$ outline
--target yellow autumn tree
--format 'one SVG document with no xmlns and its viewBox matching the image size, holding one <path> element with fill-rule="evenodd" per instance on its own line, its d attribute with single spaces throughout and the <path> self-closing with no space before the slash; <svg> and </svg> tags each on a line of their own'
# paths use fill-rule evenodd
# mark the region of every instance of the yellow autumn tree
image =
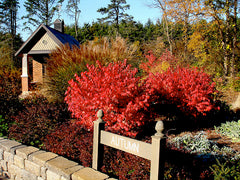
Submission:
<svg viewBox="0 0 240 180">
<path fill-rule="evenodd" d="M 177 23 L 182 24 L 183 38 L 182 36 L 183 40 L 184 44 L 183 43 L 184 48 L 183 59 L 186 60 L 187 46 L 189 37 L 189 33 L 191 28 L 190 25 L 198 19 L 204 15 L 205 8 L 204 3 L 202 0 L 165 0 L 159 1 L 161 0 L 155 0 L 155 4 L 158 4 L 161 9 L 162 9 L 163 17 L 167 17 L 170 21 Z"/>
<path fill-rule="evenodd" d="M 211 74 L 215 74 L 216 76 L 220 76 L 222 73 L 222 55 L 221 57 L 222 51 L 221 45 L 219 42 L 219 36 L 217 28 L 217 25 L 213 22 L 208 22 L 205 20 L 203 20 L 198 22 L 193 25 L 192 26 L 193 33 L 189 37 L 189 41 L 187 46 L 188 50 L 194 57 L 195 58 L 194 65 L 200 67 L 204 67 L 207 72 Z"/>
<path fill-rule="evenodd" d="M 223 68 L 225 81 L 230 75 L 234 77 L 235 72 L 235 67 L 236 63 L 235 63 L 239 57 L 237 57 L 237 48 L 238 50 L 237 44 L 239 41 L 237 38 L 237 26 L 238 6 L 239 4 L 237 0 L 217 0 L 219 1 L 211 0 L 205 0 L 205 5 L 207 9 L 206 13 L 211 19 L 211 21 L 215 23 L 217 26 L 219 37 L 219 41 L 221 44 L 223 60 L 222 65 L 223 63 Z"/>
</svg>

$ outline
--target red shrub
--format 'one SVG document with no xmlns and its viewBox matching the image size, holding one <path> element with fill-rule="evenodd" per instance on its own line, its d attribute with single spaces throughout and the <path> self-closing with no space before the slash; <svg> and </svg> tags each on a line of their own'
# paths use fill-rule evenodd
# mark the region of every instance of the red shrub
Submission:
<svg viewBox="0 0 240 180">
<path fill-rule="evenodd" d="M 198 116 L 199 115 L 206 115 L 206 112 L 208 112 L 214 108 L 213 95 L 217 92 L 215 88 L 215 84 L 210 77 L 210 76 L 196 68 L 183 67 L 177 66 L 177 60 L 170 52 L 166 50 L 159 59 L 151 52 L 145 57 L 149 60 L 145 63 L 142 63 L 139 67 L 149 74 L 146 80 L 146 86 L 148 93 L 151 97 L 152 102 L 156 104 L 171 104 L 175 105 L 183 112 L 188 115 Z"/>
<path fill-rule="evenodd" d="M 141 131 L 143 126 L 154 117 L 157 112 L 153 111 L 152 105 L 161 104 L 174 104 L 182 111 L 193 116 L 202 115 L 214 108 L 213 95 L 216 91 L 210 77 L 202 71 L 195 69 L 175 67 L 170 64 L 167 70 L 161 71 L 161 73 L 150 74 L 144 81 L 140 82 L 140 77 L 136 77 L 137 69 L 132 69 L 125 61 L 103 66 L 98 62 L 98 67 L 92 66 L 88 66 L 88 71 L 81 73 L 81 76 L 75 75 L 75 79 L 69 80 L 69 85 L 66 95 L 65 100 L 73 116 L 77 118 L 76 123 L 66 123 L 61 126 L 54 132 L 48 136 L 45 145 L 46 149 L 50 150 L 56 153 L 79 160 L 85 166 L 90 166 L 91 162 L 92 144 L 92 131 L 93 121 L 96 120 L 95 114 L 101 108 L 105 114 L 104 119 L 106 122 L 106 129 L 113 132 L 130 136 L 134 136 Z M 149 161 L 118 151 L 105 147 L 104 162 L 102 170 L 108 174 L 112 172 L 121 179 L 145 179 L 149 178 Z M 173 62 L 170 58 L 167 62 Z"/>
<path fill-rule="evenodd" d="M 51 134 L 47 135 L 46 140 L 44 143 L 45 149 L 63 156 L 78 162 L 86 167 L 91 167 L 92 161 L 93 136 L 92 132 L 87 131 L 83 128 L 73 122 L 69 122 L 61 125 Z M 106 147 L 104 149 L 104 160 L 103 164 L 102 171 L 112 176 L 116 176 L 120 179 L 149 179 L 150 161 L 112 148 Z"/>
<path fill-rule="evenodd" d="M 82 165 L 86 167 L 90 167 L 92 162 L 92 151 L 93 137 L 92 133 L 85 130 L 82 127 L 71 122 L 67 122 L 59 126 L 55 131 L 48 135 L 47 136 L 45 142 L 44 140 L 45 149 L 63 156 L 65 156 L 74 160 L 79 161 Z"/>
<path fill-rule="evenodd" d="M 195 116 L 204 115 L 214 108 L 213 97 L 214 93 L 216 93 L 215 86 L 209 75 L 195 68 L 192 69 L 188 68 L 175 67 L 172 65 L 166 70 L 159 73 L 150 73 L 148 77 L 143 81 L 140 81 L 140 77 L 136 77 L 137 69 L 132 69 L 125 61 L 105 66 L 103 66 L 98 63 L 98 67 L 88 66 L 88 72 L 81 73 L 81 76 L 75 75 L 75 80 L 69 81 L 69 85 L 65 99 L 73 116 L 79 119 L 79 124 L 81 124 L 91 131 L 96 112 L 101 108 L 105 114 L 106 129 L 113 132 L 130 136 L 134 136 L 141 131 L 143 126 L 155 116 L 156 112 L 151 108 L 153 104 L 173 104 L 186 114 Z M 170 62 L 176 61 L 174 57 L 166 52 L 161 58 Z M 150 59 L 155 59 L 153 55 Z"/>
<path fill-rule="evenodd" d="M 146 83 L 147 90 L 151 96 L 155 103 L 162 103 L 164 99 L 166 104 L 175 104 L 180 110 L 189 115 L 197 116 L 201 114 L 202 115 L 206 115 L 206 112 L 208 112 L 214 108 L 213 99 L 213 95 L 217 92 L 215 88 L 215 83 L 211 80 L 210 76 L 202 71 L 200 71 L 196 68 L 191 69 L 189 68 L 184 68 L 178 67 L 176 68 L 170 68 L 166 71 L 162 73 L 158 73 L 154 74 L 150 73 Z"/>
<path fill-rule="evenodd" d="M 150 177 L 150 161 L 146 159 L 127 153 L 122 151 L 107 147 L 105 147 L 104 151 L 104 161 L 102 169 L 103 172 L 109 174 L 113 176 L 117 176 L 117 178 L 122 180 L 135 179 L 149 179 Z"/>
<path fill-rule="evenodd" d="M 172 67 L 176 66 L 177 62 L 177 58 L 173 55 L 172 54 L 170 51 L 166 50 L 161 56 L 162 57 L 158 58 L 154 55 L 152 51 L 150 51 L 144 56 L 146 57 L 148 61 L 144 63 L 141 63 L 139 67 L 147 73 L 149 73 L 162 72 L 166 70 L 170 67 Z"/>
<path fill-rule="evenodd" d="M 49 103 L 45 97 L 39 96 L 31 97 L 22 101 L 22 107 L 16 116 L 11 116 L 14 122 L 9 129 L 9 137 L 19 141 L 25 144 L 30 145 L 41 146 L 47 134 L 53 132 L 58 123 L 62 121 L 66 121 L 68 117 L 68 113 L 64 104 Z"/>
<path fill-rule="evenodd" d="M 98 67 L 88 66 L 88 72 L 81 73 L 81 76 L 75 75 L 76 81 L 73 80 L 69 81 L 69 85 L 65 99 L 73 116 L 79 119 L 79 124 L 83 124 L 87 129 L 92 129 L 93 121 L 96 119 L 95 114 L 101 108 L 105 114 L 104 119 L 106 122 L 106 129 L 113 132 L 127 135 L 128 136 L 135 136 L 144 124 L 149 118 L 146 112 L 148 110 L 149 102 L 149 96 L 145 94 L 145 86 L 140 83 L 140 78 L 136 77 L 137 69 L 132 70 L 130 65 L 127 65 L 126 61 L 113 64 L 109 64 L 108 66 L 103 66 L 98 63 Z"/>
<path fill-rule="evenodd" d="M 0 115 L 3 115 L 4 119 L 7 119 L 8 121 L 12 121 L 11 120 L 10 116 L 15 114 L 15 112 L 19 107 L 17 106 L 20 106 L 19 102 L 18 97 L 21 93 L 21 89 L 20 88 L 21 84 L 21 80 L 20 77 L 21 73 L 20 70 L 15 69 L 13 68 L 5 67 L 1 67 L 0 74 L 0 105 L 1 103 L 0 110 Z"/>
</svg>

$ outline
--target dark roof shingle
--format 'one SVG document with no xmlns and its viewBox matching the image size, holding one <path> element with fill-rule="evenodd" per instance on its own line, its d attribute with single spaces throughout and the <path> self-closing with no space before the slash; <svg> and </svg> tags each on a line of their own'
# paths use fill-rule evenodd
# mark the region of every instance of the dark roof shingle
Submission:
<svg viewBox="0 0 240 180">
<path fill-rule="evenodd" d="M 70 46 L 77 45 L 75 46 L 79 46 L 79 42 L 73 37 L 67 34 L 62 33 L 48 26 L 46 26 L 49 30 L 50 31 L 62 42 L 60 43 L 67 44 L 67 42 Z"/>
<path fill-rule="evenodd" d="M 79 48 L 80 43 L 73 37 L 67 34 L 65 34 L 46 25 L 43 24 L 39 26 L 34 32 L 27 40 L 19 49 L 15 54 L 15 56 L 17 56 L 24 53 L 28 53 L 31 49 L 41 38 L 45 33 L 48 33 L 52 39 L 56 40 L 55 41 L 58 45 L 65 44 L 69 44 L 70 47 L 74 46 L 78 46 Z"/>
</svg>

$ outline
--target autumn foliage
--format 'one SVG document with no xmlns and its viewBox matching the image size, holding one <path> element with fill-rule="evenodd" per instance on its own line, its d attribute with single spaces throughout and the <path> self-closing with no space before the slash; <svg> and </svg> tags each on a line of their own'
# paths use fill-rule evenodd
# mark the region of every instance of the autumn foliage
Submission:
<svg viewBox="0 0 240 180">
<path fill-rule="evenodd" d="M 188 115 L 191 115 L 195 117 L 199 115 L 204 115 L 208 112 L 214 108 L 213 95 L 217 92 L 214 83 L 209 75 L 200 70 L 196 68 L 184 67 L 178 65 L 178 61 L 176 57 L 170 52 L 167 50 L 160 56 L 162 57 L 158 58 L 150 51 L 145 57 L 149 60 L 145 63 L 142 63 L 140 66 L 144 71 L 148 73 L 148 77 L 146 81 L 146 85 L 148 94 L 150 94 L 156 104 L 161 104 L 162 101 L 165 104 L 173 104 L 177 106 L 181 111 Z"/>
<path fill-rule="evenodd" d="M 167 50 L 166 49 L 158 59 L 153 52 L 154 51 L 148 51 L 148 52 L 145 56 L 147 60 L 146 62 L 141 63 L 139 67 L 146 73 L 148 74 L 151 73 L 161 72 L 165 71 L 170 67 L 172 68 L 176 66 L 178 62 L 177 58 L 169 51 Z"/>
<path fill-rule="evenodd" d="M 96 67 L 92 65 L 88 66 L 88 71 L 81 73 L 81 76 L 75 75 L 75 80 L 69 81 L 69 85 L 66 95 L 65 101 L 66 101 L 73 116 L 79 119 L 79 123 L 85 125 L 87 129 L 92 129 L 93 121 L 96 121 L 96 112 L 101 108 L 105 114 L 104 119 L 106 123 L 107 130 L 118 133 L 124 134 L 130 136 L 135 136 L 138 131 L 140 131 L 141 127 L 149 118 L 146 112 L 148 109 L 150 97 L 146 94 L 144 85 L 140 83 L 140 77 L 136 77 L 137 69 L 131 69 L 131 65 L 127 65 L 126 59 L 125 62 L 111 63 L 107 66 L 102 66 L 98 61 L 98 66 Z"/>
<path fill-rule="evenodd" d="M 77 118 L 79 124 L 84 125 L 87 129 L 91 130 L 93 125 L 93 121 L 96 120 L 96 112 L 101 108 L 105 114 L 106 129 L 113 132 L 130 136 L 135 136 L 147 122 L 152 120 L 157 114 L 151 106 L 158 104 L 172 104 L 176 105 L 178 109 L 184 113 L 195 117 L 199 115 L 205 115 L 214 108 L 213 96 L 216 92 L 215 85 L 212 81 L 209 75 L 195 68 L 174 67 L 171 63 L 176 60 L 172 55 L 168 55 L 167 52 L 159 59 L 155 58 L 154 55 L 146 56 L 150 60 L 156 60 L 150 61 L 142 65 L 148 73 L 148 67 L 154 63 L 156 68 L 159 63 L 168 62 L 169 66 L 166 70 L 154 73 L 150 72 L 148 77 L 143 80 L 136 76 L 137 69 L 131 69 L 131 65 L 127 65 L 126 59 L 124 62 L 112 63 L 107 66 L 103 66 L 98 62 L 97 68 L 93 65 L 87 66 L 88 71 L 81 73 L 81 76 L 75 75 L 75 79 L 70 80 L 65 99 L 73 116 Z"/>
<path fill-rule="evenodd" d="M 85 43 L 80 45 L 80 47 L 75 46 L 71 47 L 67 45 L 62 46 L 53 51 L 47 61 L 47 75 L 45 78 L 45 86 L 43 89 L 47 90 L 46 94 L 49 100 L 55 101 L 62 102 L 63 98 L 68 86 L 68 81 L 74 78 L 75 73 L 79 74 L 87 70 L 86 65 L 96 64 L 97 59 L 103 65 L 113 62 L 122 61 L 126 58 L 133 64 L 135 63 L 134 58 L 138 47 L 133 44 L 128 44 L 126 40 L 120 37 L 112 38 L 96 38 L 92 41 L 89 41 Z"/>
<path fill-rule="evenodd" d="M 21 86 L 21 81 L 20 76 L 21 72 L 15 68 L 11 68 L 6 66 L 1 66 L 0 77 L 0 105 L 1 103 L 0 110 L 0 115 L 3 115 L 4 118 L 7 119 L 11 120 L 10 116 L 15 114 L 15 112 L 18 108 L 19 103 L 18 100 L 18 96 L 19 96 L 21 92 L 19 86 Z"/>
<path fill-rule="evenodd" d="M 213 95 L 217 92 L 215 88 L 215 83 L 213 83 L 209 75 L 208 75 L 202 71 L 200 71 L 196 68 L 191 69 L 182 67 L 178 67 L 176 68 L 169 68 L 166 72 L 162 73 L 155 73 L 157 74 L 150 73 L 146 83 L 147 85 L 147 90 L 149 94 L 151 94 L 156 103 L 161 103 L 164 99 L 166 104 L 174 104 L 183 112 L 188 115 L 196 116 L 201 115 L 206 115 L 206 113 L 215 108 L 213 102 Z"/>
<path fill-rule="evenodd" d="M 85 130 L 82 126 L 78 125 L 73 122 L 69 121 L 59 125 L 55 130 L 55 131 L 50 133 L 45 137 L 44 146 L 45 149 L 52 152 L 72 159 L 79 162 L 84 166 L 86 167 L 90 167 L 92 163 L 93 134 L 90 132 Z"/>
<path fill-rule="evenodd" d="M 14 123 L 10 125 L 8 138 L 12 138 L 25 144 L 40 147 L 48 134 L 52 133 L 55 129 L 57 127 L 58 123 L 66 121 L 69 117 L 69 113 L 67 111 L 65 104 L 49 103 L 45 97 L 36 95 L 25 99 L 21 101 L 21 108 L 15 116 L 11 116 Z"/>
</svg>

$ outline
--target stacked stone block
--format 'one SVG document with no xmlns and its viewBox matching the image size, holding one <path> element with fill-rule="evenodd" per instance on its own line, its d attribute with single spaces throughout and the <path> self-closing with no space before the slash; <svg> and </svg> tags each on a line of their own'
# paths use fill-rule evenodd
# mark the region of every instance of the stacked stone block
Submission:
<svg viewBox="0 0 240 180">
<path fill-rule="evenodd" d="M 75 162 L 69 160 L 63 157 L 53 153 L 40 150 L 37 148 L 30 146 L 26 146 L 14 141 L 6 139 L 0 138 L 0 175 L 7 177 L 12 180 L 103 180 L 107 179 L 109 180 L 114 178 L 109 178 L 109 176 L 93 169 L 92 168 L 84 167 Z"/>
</svg>

